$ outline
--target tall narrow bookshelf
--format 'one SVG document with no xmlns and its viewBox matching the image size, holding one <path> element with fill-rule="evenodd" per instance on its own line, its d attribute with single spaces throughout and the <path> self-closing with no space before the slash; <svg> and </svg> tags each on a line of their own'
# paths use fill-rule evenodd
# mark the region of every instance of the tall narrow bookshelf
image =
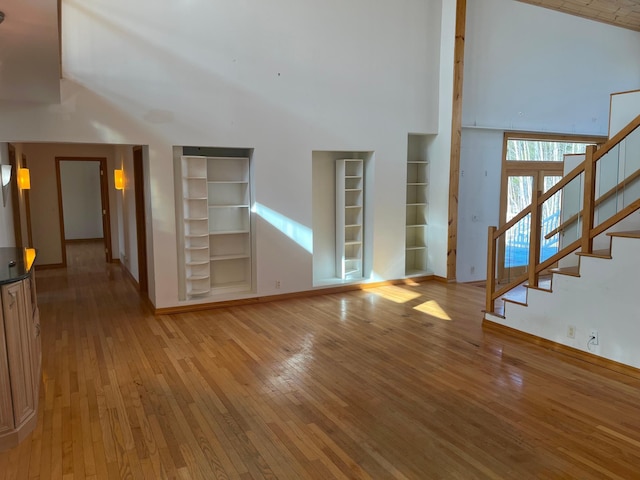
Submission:
<svg viewBox="0 0 640 480">
<path fill-rule="evenodd" d="M 206 158 L 186 156 L 182 158 L 182 177 L 184 236 L 184 254 L 186 289 L 187 297 L 195 297 L 210 294 L 210 288 L 209 247 L 207 195 L 207 171 Z"/>
<path fill-rule="evenodd" d="M 428 162 L 422 159 L 416 160 L 409 157 L 407 164 L 406 209 L 406 223 L 405 275 L 416 275 L 427 272 L 427 247 L 428 203 Z"/>
<path fill-rule="evenodd" d="M 345 280 L 363 278 L 363 258 L 364 246 L 363 242 L 364 222 L 364 163 L 362 159 L 338 159 L 335 164 L 336 176 L 336 277 Z"/>
<path fill-rule="evenodd" d="M 184 267 L 186 298 L 194 298 L 226 292 L 249 291 L 252 287 L 252 268 L 250 159 L 245 157 L 181 156 L 183 205 Z"/>
</svg>

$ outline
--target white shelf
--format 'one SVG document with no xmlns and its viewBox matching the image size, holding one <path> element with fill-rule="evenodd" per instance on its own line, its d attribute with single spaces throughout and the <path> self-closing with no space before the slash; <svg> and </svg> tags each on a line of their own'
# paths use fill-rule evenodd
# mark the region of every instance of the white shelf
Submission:
<svg viewBox="0 0 640 480">
<path fill-rule="evenodd" d="M 428 160 L 407 159 L 406 208 L 405 237 L 405 276 L 414 275 L 426 272 L 428 256 L 427 242 L 428 206 Z M 419 148 L 420 136 L 409 135 L 409 150 L 413 152 L 414 148 Z M 409 154 L 414 158 L 417 151 Z"/>
<path fill-rule="evenodd" d="M 337 277 L 344 280 L 361 278 L 363 274 L 363 264 L 364 244 L 362 240 L 364 229 L 364 187 L 363 181 L 364 169 L 364 161 L 360 159 L 338 159 L 335 163 L 336 189 L 336 256 L 335 260 Z"/>
<path fill-rule="evenodd" d="M 251 266 L 251 230 L 250 159 L 246 157 L 181 156 L 181 160 L 184 233 L 183 281 L 181 287 L 187 298 L 195 296 L 211 295 L 229 287 L 250 290 L 252 285 Z"/>
</svg>

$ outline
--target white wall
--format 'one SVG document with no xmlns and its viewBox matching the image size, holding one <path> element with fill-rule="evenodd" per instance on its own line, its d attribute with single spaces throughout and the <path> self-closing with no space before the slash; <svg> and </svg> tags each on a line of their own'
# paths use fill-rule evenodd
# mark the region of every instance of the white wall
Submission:
<svg viewBox="0 0 640 480">
<path fill-rule="evenodd" d="M 172 158 L 172 145 L 186 145 L 254 148 L 256 201 L 306 227 L 312 226 L 312 150 L 375 151 L 376 173 L 374 184 L 374 270 L 382 279 L 403 277 L 403 264 L 393 260 L 404 249 L 403 208 L 407 132 L 436 132 L 438 93 L 440 0 L 404 0 L 374 3 L 364 0 L 322 2 L 201 0 L 158 8 L 154 1 L 62 2 L 63 76 L 61 105 L 49 106 L 0 104 L 0 140 L 141 144 L 149 146 L 150 249 L 155 253 L 151 270 L 156 272 L 150 299 L 159 307 L 178 305 L 176 237 Z M 312 261 L 292 261 L 282 236 L 268 231 L 265 221 L 257 221 L 257 295 L 271 287 L 270 259 L 279 259 L 277 266 L 283 282 L 281 292 L 312 289 Z"/>
<path fill-rule="evenodd" d="M 14 234 L 11 189 L 7 187 L 6 192 L 6 204 L 0 200 L 0 247 L 11 247 L 15 246 L 15 239 Z M 0 143 L 0 165 L 9 165 L 8 148 L 7 143 Z M 15 173 L 16 172 L 12 171 L 12 178 Z"/>
<path fill-rule="evenodd" d="M 498 225 L 502 133 L 507 130 L 606 135 L 608 130 L 609 93 L 637 88 L 640 77 L 640 33 L 622 29 L 511 0 L 468 0 L 463 102 L 463 144 L 460 182 L 457 279 L 462 282 L 480 280 L 486 278 L 486 238 L 488 225 Z"/>
<path fill-rule="evenodd" d="M 62 198 L 65 240 L 78 239 L 97 239 L 103 237 L 102 213 L 102 207 L 100 183 L 100 161 L 64 161 L 60 161 L 60 178 Z"/>
</svg>

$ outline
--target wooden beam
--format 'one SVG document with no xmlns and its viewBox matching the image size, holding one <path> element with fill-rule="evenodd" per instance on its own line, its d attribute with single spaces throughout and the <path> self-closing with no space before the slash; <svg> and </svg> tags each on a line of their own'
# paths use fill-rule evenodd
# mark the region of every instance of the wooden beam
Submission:
<svg viewBox="0 0 640 480">
<path fill-rule="evenodd" d="M 463 82 L 464 54 L 466 19 L 466 0 L 457 0 L 456 13 L 454 60 L 454 77 L 452 107 L 451 149 L 450 164 L 448 232 L 447 265 L 447 279 L 451 281 L 456 280 L 457 242 L 458 208 L 459 176 L 461 139 Z"/>
</svg>

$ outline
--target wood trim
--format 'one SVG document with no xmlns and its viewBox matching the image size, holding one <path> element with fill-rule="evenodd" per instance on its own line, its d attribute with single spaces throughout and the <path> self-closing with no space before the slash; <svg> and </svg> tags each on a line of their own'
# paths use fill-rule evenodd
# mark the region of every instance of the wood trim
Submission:
<svg viewBox="0 0 640 480">
<path fill-rule="evenodd" d="M 457 0 L 456 9 L 454 58 L 454 74 L 452 108 L 450 169 L 449 183 L 448 222 L 447 267 L 447 280 L 456 280 L 457 245 L 458 213 L 459 179 L 461 143 L 462 121 L 463 78 L 464 70 L 464 55 L 466 20 L 466 0 Z"/>
<path fill-rule="evenodd" d="M 592 253 L 593 241 L 589 234 L 592 230 L 594 221 L 593 217 L 594 213 L 595 185 L 596 181 L 595 168 L 595 164 L 593 161 L 595 146 L 588 146 L 586 153 L 586 158 L 584 164 L 585 168 L 584 187 L 584 196 L 582 222 L 581 249 L 582 253 Z"/>
<path fill-rule="evenodd" d="M 417 277 L 421 279 L 417 282 L 422 282 L 428 280 L 433 280 L 440 283 L 455 283 L 455 280 L 450 280 L 445 277 L 432 275 L 431 276 L 427 276 Z"/>
<path fill-rule="evenodd" d="M 497 260 L 495 245 L 495 238 L 496 226 L 488 226 L 488 239 L 487 260 L 486 291 L 486 297 L 485 306 L 487 311 L 492 312 L 495 310 L 495 302 L 492 295 L 495 288 L 496 274 L 496 258 Z"/>
<path fill-rule="evenodd" d="M 44 270 L 60 268 L 65 268 L 66 264 L 61 263 L 58 263 L 54 264 L 40 264 L 36 265 L 38 271 L 39 270 Z"/>
<path fill-rule="evenodd" d="M 60 160 L 57 156 L 55 159 L 56 175 L 57 195 L 59 215 L 58 214 L 59 220 L 60 241 L 61 249 L 61 256 L 62 260 L 61 264 L 63 267 L 67 267 L 66 248 L 64 248 L 65 242 L 64 220 L 63 211 L 63 205 L 61 185 Z"/>
<path fill-rule="evenodd" d="M 540 256 L 540 247 L 541 243 L 540 239 L 541 217 L 541 205 L 538 200 L 541 194 L 540 190 L 535 189 L 532 193 L 532 205 L 530 227 L 529 263 L 528 274 L 528 281 L 529 285 L 536 287 L 538 286 L 538 274 L 535 269 L 535 265 L 539 264 Z"/>
<path fill-rule="evenodd" d="M 606 136 L 570 134 L 543 133 L 541 132 L 513 131 L 505 131 L 505 136 L 510 139 L 525 140 L 557 141 L 566 141 L 582 143 L 592 143 L 600 146 L 609 140 Z"/>
<path fill-rule="evenodd" d="M 640 369 L 612 360 L 569 346 L 509 327 L 484 318 L 482 323 L 483 329 L 489 330 L 493 332 L 518 338 L 522 340 L 550 350 L 559 353 L 567 355 L 590 364 L 605 368 L 631 377 L 636 379 L 640 379 Z"/>
<path fill-rule="evenodd" d="M 146 231 L 145 210 L 144 174 L 143 153 L 142 146 L 134 146 L 133 151 L 134 187 L 135 203 L 136 235 L 137 247 L 139 286 L 139 290 L 142 295 L 148 296 L 148 275 Z"/>
<path fill-rule="evenodd" d="M 431 275 L 362 284 L 343 285 L 334 287 L 322 288 L 282 294 L 262 296 L 248 298 L 196 304 L 158 308 L 152 305 L 152 310 L 155 315 L 168 315 L 213 309 L 272 302 L 277 301 L 302 298 L 360 290 L 365 290 L 385 286 L 399 285 L 404 284 L 409 285 L 413 285 L 427 281 L 434 280 L 443 283 L 449 283 L 448 279 Z"/>
</svg>

